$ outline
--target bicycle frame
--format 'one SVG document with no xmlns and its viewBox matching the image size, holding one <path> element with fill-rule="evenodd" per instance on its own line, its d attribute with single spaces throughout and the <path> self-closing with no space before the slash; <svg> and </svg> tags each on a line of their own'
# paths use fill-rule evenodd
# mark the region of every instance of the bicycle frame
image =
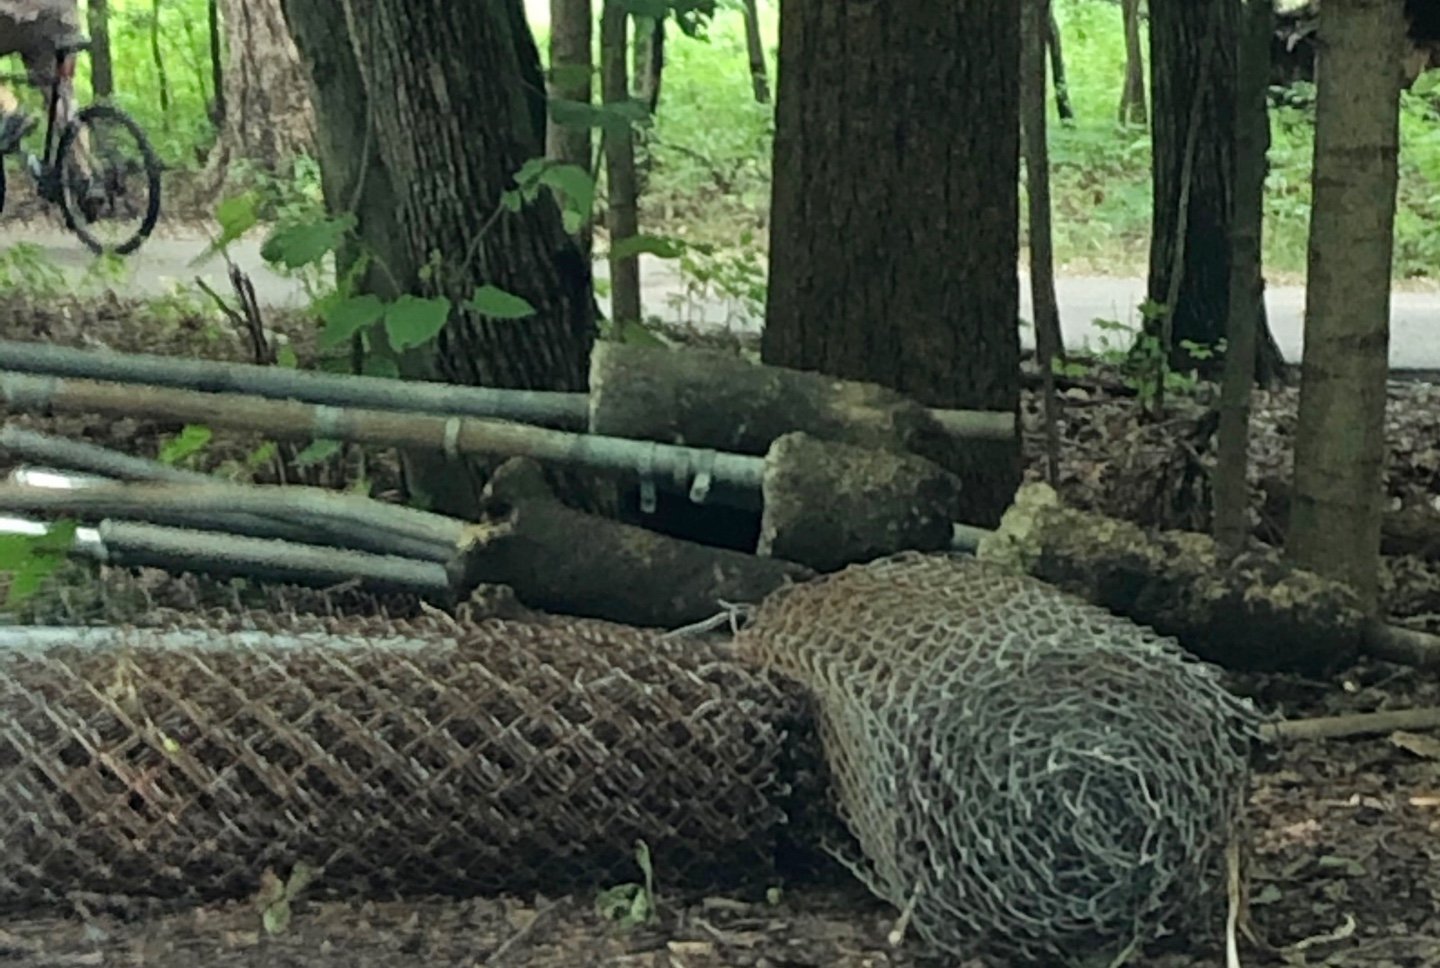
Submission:
<svg viewBox="0 0 1440 968">
<path fill-rule="evenodd" d="M 47 100 L 46 128 L 43 152 L 40 162 L 43 171 L 49 174 L 55 160 L 53 156 L 57 146 L 57 136 L 56 123 L 62 96 L 65 97 L 67 105 L 73 104 L 73 82 L 79 48 L 57 48 L 55 69 Z"/>
</svg>

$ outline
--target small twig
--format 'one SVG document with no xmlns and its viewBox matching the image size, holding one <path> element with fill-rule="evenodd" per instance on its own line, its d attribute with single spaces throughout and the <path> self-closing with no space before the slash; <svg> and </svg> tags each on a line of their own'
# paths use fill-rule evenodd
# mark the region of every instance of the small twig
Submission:
<svg viewBox="0 0 1440 968">
<path fill-rule="evenodd" d="M 532 919 L 525 925 L 511 935 L 496 948 L 485 961 L 486 966 L 496 966 L 510 950 L 528 939 L 535 931 L 540 922 L 558 908 L 558 902 L 550 902 L 544 907 L 537 911 Z"/>
<path fill-rule="evenodd" d="M 1284 721 L 1266 724 L 1261 727 L 1261 736 L 1270 741 L 1348 738 L 1386 734 L 1398 730 L 1416 730 L 1440 728 L 1440 707 L 1428 707 L 1417 709 L 1384 711 L 1380 712 Z"/>
<path fill-rule="evenodd" d="M 893 949 L 902 945 L 916 906 L 923 889 L 923 885 L 917 884 L 894 926 L 887 936 L 887 940 Z"/>
</svg>

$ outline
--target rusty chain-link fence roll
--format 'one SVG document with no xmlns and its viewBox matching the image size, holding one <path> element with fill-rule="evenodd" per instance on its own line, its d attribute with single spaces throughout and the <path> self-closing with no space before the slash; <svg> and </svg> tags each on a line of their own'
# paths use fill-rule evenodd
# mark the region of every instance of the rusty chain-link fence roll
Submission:
<svg viewBox="0 0 1440 968">
<path fill-rule="evenodd" d="M 964 957 L 988 953 L 1057 965 L 1120 955 L 1168 930 L 1214 923 L 1225 897 L 1225 853 L 1243 805 L 1256 718 L 1250 707 L 1225 691 L 1211 668 L 1187 659 L 1171 641 L 1037 581 L 967 559 L 905 553 L 784 589 L 760 604 L 738 637 L 740 653 L 800 679 L 814 691 L 836 807 L 862 850 L 851 864 L 876 894 L 911 916 L 914 930 L 942 951 Z"/>
<path fill-rule="evenodd" d="M 579 889 L 640 879 L 633 848 L 638 838 L 649 844 L 661 888 L 772 882 L 775 840 L 785 818 L 790 730 L 805 704 L 794 686 L 727 660 L 715 647 L 594 621 L 552 619 L 531 624 L 494 619 L 458 626 L 442 621 L 288 620 L 259 631 L 238 620 L 177 628 L 8 630 L 0 662 L 0 908 L 63 902 L 72 892 L 191 901 L 251 895 L 267 866 L 282 876 L 300 861 L 322 870 L 313 891 L 341 896 Z"/>
</svg>

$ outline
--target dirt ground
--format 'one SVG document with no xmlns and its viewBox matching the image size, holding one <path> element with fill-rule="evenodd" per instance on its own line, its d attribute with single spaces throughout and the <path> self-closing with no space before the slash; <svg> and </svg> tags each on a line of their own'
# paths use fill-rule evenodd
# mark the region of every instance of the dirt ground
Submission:
<svg viewBox="0 0 1440 968">
<path fill-rule="evenodd" d="M 628 931 L 596 914 L 594 893 L 555 898 L 373 899 L 345 903 L 299 898 L 289 928 L 276 936 L 265 933 L 256 904 L 243 900 L 199 909 L 162 910 L 131 901 L 75 896 L 72 911 L 38 915 L 0 912 L 0 965 L 318 968 L 325 966 L 641 966 L 703 968 L 726 966 L 892 966 L 933 964 L 913 937 L 894 948 L 887 938 L 895 915 L 860 892 L 787 884 L 777 897 L 672 898 L 666 895 L 661 863 L 658 921 Z M 1258 762 L 1249 815 L 1253 842 L 1250 894 L 1254 938 L 1241 942 L 1243 965 L 1440 966 L 1440 742 L 1428 736 L 1398 735 L 1297 743 L 1269 750 Z M 1160 524 L 1194 523 L 1196 467 L 1174 457 L 1173 439 L 1197 419 L 1182 413 L 1174 426 L 1142 427 L 1134 421 L 1132 404 L 1097 392 L 1073 397 L 1064 434 L 1062 491 L 1069 500 Z M 3 337 L 244 359 L 246 342 L 222 319 L 187 310 L 136 326 L 136 307 L 116 302 L 94 306 L 12 304 L 0 317 Z M 1440 686 L 1432 673 L 1368 663 L 1322 681 L 1290 677 L 1236 678 L 1233 685 L 1267 711 L 1287 718 L 1440 705 Z M 1416 501 L 1431 495 L 1440 472 L 1439 419 L 1430 388 L 1398 389 L 1392 397 L 1391 491 L 1397 501 Z M 131 422 L 23 419 L 26 425 L 152 455 L 177 427 Z M 1425 555 L 1416 555 L 1390 584 L 1392 611 L 1431 631 L 1440 612 L 1440 582 Z M 1259 475 L 1284 467 L 1295 394 L 1281 390 L 1261 400 L 1255 451 Z M 1159 968 L 1222 965 L 1223 941 L 1219 924 L 1210 936 L 1173 937 L 1132 963 Z M 228 438 L 205 453 L 207 467 L 243 458 L 255 442 Z M 307 320 L 269 320 L 289 333 L 303 360 L 311 353 Z M 394 488 L 393 469 L 381 459 L 365 468 L 381 495 Z M 312 472 L 337 481 L 354 470 L 339 462 Z M 1030 447 L 1032 469 L 1038 468 L 1039 450 Z"/>
</svg>

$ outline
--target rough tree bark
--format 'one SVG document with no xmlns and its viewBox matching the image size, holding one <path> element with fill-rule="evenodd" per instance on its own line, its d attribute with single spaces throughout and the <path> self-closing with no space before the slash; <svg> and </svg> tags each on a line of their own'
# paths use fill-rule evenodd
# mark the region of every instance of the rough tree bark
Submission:
<svg viewBox="0 0 1440 968">
<path fill-rule="evenodd" d="M 1013 0 L 974 0 L 937 7 L 925 0 L 878 5 L 868 0 L 788 0 L 782 9 L 767 320 L 761 344 L 764 362 L 887 385 L 932 406 L 1017 411 L 1019 390 L 1018 293 L 1018 93 L 1020 5 Z M 991 442 L 968 446 L 946 463 L 965 481 L 966 520 L 981 525 L 997 522 L 1020 477 L 1018 444 Z"/>
<path fill-rule="evenodd" d="M 490 284 L 525 298 L 536 310 L 534 317 L 500 321 L 457 308 L 436 342 L 402 360 L 402 372 L 408 377 L 436 377 L 460 384 L 584 391 L 596 320 L 588 264 L 564 229 L 557 206 L 547 194 L 516 213 L 502 213 L 480 234 L 523 163 L 542 155 L 545 135 L 544 88 L 537 51 L 519 0 L 455 6 L 443 0 L 347 0 L 324 4 L 285 0 L 286 13 L 309 76 L 319 122 L 317 147 L 329 207 L 357 214 L 359 242 L 385 269 L 373 268 L 361 286 L 387 299 L 404 292 L 442 292 L 460 305 L 479 284 Z M 460 516 L 477 510 L 481 487 L 477 468 L 438 461 L 407 471 L 407 481 L 434 507 Z M 428 283 L 422 281 L 423 268 L 438 249 L 443 267 Z"/>
<path fill-rule="evenodd" d="M 243 159 L 269 174 L 285 175 L 295 156 L 315 150 L 315 122 L 304 71 L 286 23 L 280 0 L 220 0 L 220 15 L 226 43 L 227 60 L 222 88 L 225 119 L 208 166 L 217 184 L 233 161 Z"/>
<path fill-rule="evenodd" d="M 1402 0 L 1326 0 L 1320 12 L 1313 201 L 1310 229 L 1303 361 L 1292 504 L 1286 552 L 1301 566 L 1351 584 L 1367 611 L 1376 607 L 1381 527 L 1389 318 L 1398 155 L 1398 107 L 1403 67 L 1396 57 L 1405 29 Z"/>
<path fill-rule="evenodd" d="M 1119 111 L 1119 123 L 1144 125 L 1147 121 L 1144 70 L 1140 24 L 1140 14 L 1141 0 L 1122 0 L 1122 11 L 1126 53 L 1125 76 Z"/>
<path fill-rule="evenodd" d="M 113 65 L 110 44 L 109 19 L 109 0 L 89 0 L 87 10 L 87 22 L 91 45 L 89 55 L 91 67 L 92 86 L 95 97 L 99 99 L 108 99 L 114 94 Z"/>
<path fill-rule="evenodd" d="M 1217 377 L 1224 358 L 1194 359 L 1181 345 L 1186 341 L 1213 348 L 1224 336 L 1231 275 L 1231 207 L 1236 159 L 1236 52 L 1238 48 L 1240 5 L 1234 0 L 1150 0 L 1153 155 L 1153 213 L 1148 290 L 1152 301 L 1166 303 L 1170 295 L 1179 225 L 1185 226 L 1178 293 L 1171 310 L 1171 365 L 1183 370 L 1197 369 L 1208 376 Z M 1256 379 L 1266 385 L 1279 375 L 1284 362 L 1264 320 L 1259 328 Z M 1193 100 L 1203 82 L 1193 167 L 1186 187 L 1184 158 Z M 1189 194 L 1183 220 L 1179 208 L 1182 197 Z"/>
<path fill-rule="evenodd" d="M 1250 417 L 1257 327 L 1263 308 L 1264 283 L 1261 264 L 1264 193 L 1270 139 L 1268 105 L 1269 47 L 1274 25 L 1274 0 L 1247 0 L 1237 67 L 1237 165 L 1232 220 L 1232 249 L 1234 253 L 1227 330 L 1227 354 L 1223 371 L 1214 491 L 1214 535 L 1221 548 L 1232 554 L 1243 550 L 1250 533 L 1249 515 L 1250 493 L 1247 479 Z"/>
</svg>

